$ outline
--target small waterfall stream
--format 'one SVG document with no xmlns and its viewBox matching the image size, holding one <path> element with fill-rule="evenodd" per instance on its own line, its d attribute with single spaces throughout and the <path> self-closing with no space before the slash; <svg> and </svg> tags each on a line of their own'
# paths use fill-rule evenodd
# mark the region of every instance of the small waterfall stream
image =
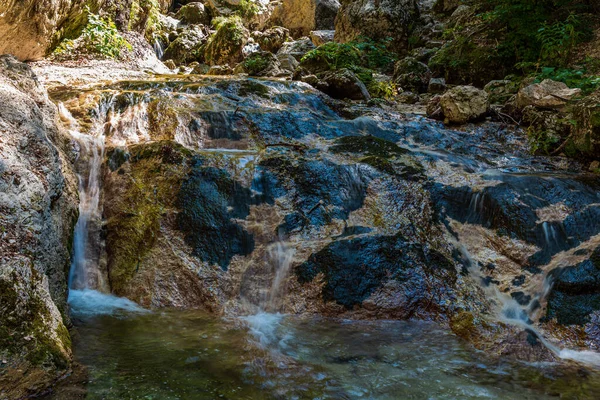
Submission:
<svg viewBox="0 0 600 400">
<path fill-rule="evenodd" d="M 79 185 L 80 202 L 79 207 L 79 217 L 74 231 L 72 259 L 68 282 L 69 294 L 68 299 L 73 315 L 89 315 L 110 314 L 117 310 L 133 312 L 142 310 L 137 304 L 129 300 L 110 295 L 106 274 L 102 267 L 102 262 L 104 246 L 101 239 L 102 219 L 101 196 L 101 180 L 102 164 L 104 159 L 105 141 L 103 120 L 110 106 L 110 102 L 100 104 L 96 112 L 96 119 L 88 134 L 82 133 L 80 125 L 71 114 L 63 105 L 59 104 L 59 115 L 66 125 L 71 136 L 79 146 L 78 158 L 76 162 Z"/>
</svg>

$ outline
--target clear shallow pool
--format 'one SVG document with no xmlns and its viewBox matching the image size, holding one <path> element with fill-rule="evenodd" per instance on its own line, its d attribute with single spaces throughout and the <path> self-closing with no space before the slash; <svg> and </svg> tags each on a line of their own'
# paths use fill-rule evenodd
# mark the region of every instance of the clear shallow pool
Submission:
<svg viewBox="0 0 600 400">
<path fill-rule="evenodd" d="M 78 334 L 75 339 L 76 360 L 88 367 L 87 399 L 400 399 L 600 399 L 600 376 L 594 371 L 572 366 L 538 365 L 491 361 L 483 353 L 475 352 L 451 334 L 430 323 L 389 321 L 379 322 L 338 321 L 267 314 L 238 318 L 218 318 L 198 312 L 165 311 L 152 313 L 121 310 L 109 316 L 91 312 L 74 316 Z"/>
</svg>

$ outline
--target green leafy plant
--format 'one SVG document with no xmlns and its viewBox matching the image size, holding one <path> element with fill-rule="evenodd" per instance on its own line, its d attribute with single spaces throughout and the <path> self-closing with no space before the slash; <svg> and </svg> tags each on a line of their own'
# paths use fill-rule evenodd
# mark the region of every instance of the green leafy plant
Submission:
<svg viewBox="0 0 600 400">
<path fill-rule="evenodd" d="M 260 12 L 260 8 L 258 4 L 255 2 L 251 0 L 241 0 L 238 7 L 238 13 L 241 17 L 246 18 L 251 18 L 255 16 Z"/>
<path fill-rule="evenodd" d="M 577 16 L 570 14 L 565 21 L 559 21 L 551 24 L 545 23 L 539 28 L 536 36 L 541 46 L 539 59 L 541 62 L 552 63 L 555 65 L 565 65 L 568 61 L 575 46 L 580 40 L 582 34 L 577 27 L 581 24 Z"/>
<path fill-rule="evenodd" d="M 392 82 L 380 81 L 372 80 L 368 86 L 368 90 L 371 95 L 375 98 L 388 99 L 392 99 L 397 93 L 397 89 L 396 85 Z"/>
<path fill-rule="evenodd" d="M 530 150 L 533 154 L 549 154 L 552 149 L 556 146 L 560 139 L 558 136 L 542 130 L 536 130 L 532 126 L 528 128 L 527 133 Z"/>
<path fill-rule="evenodd" d="M 585 69 L 580 69 L 576 70 L 572 69 L 559 69 L 552 67 L 543 67 L 540 73 L 536 74 L 536 82 L 540 82 L 545 79 L 549 79 L 562 82 L 571 88 L 580 88 L 584 94 L 588 94 L 600 88 L 600 76 L 587 74 Z"/>
</svg>

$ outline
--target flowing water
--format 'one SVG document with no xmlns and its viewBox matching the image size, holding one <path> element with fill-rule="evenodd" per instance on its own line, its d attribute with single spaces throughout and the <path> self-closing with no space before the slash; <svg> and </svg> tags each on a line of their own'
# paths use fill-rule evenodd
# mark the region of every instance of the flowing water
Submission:
<svg viewBox="0 0 600 400">
<path fill-rule="evenodd" d="M 295 83 L 222 80 L 188 81 L 166 79 L 146 82 L 124 82 L 88 91 L 99 98 L 86 134 L 65 107 L 59 109 L 79 147 L 80 217 L 75 232 L 73 261 L 69 280 L 71 313 L 76 327 L 75 358 L 89 370 L 88 399 L 284 399 L 516 399 L 600 399 L 599 353 L 569 349 L 546 338 L 541 316 L 557 272 L 581 262 L 599 244 L 600 218 L 600 183 L 563 166 L 522 153 L 523 142 L 504 131 L 502 141 L 474 132 L 455 132 L 418 117 L 408 119 L 394 112 L 344 119 L 317 94 Z M 289 315 L 289 284 L 298 261 L 310 246 L 384 229 L 419 231 L 403 214 L 392 226 L 348 226 L 354 216 L 345 209 L 358 210 L 364 201 L 364 173 L 354 161 L 342 160 L 339 177 L 345 201 L 337 222 L 342 231 L 325 235 L 318 228 L 275 234 L 249 263 L 256 263 L 242 279 L 240 299 L 252 306 L 220 317 L 197 311 L 145 310 L 132 301 L 110 295 L 103 258 L 102 225 L 102 173 L 106 146 L 119 147 L 158 140 L 172 140 L 201 154 L 212 153 L 223 159 L 235 158 L 233 175 L 252 189 L 254 195 L 263 195 L 255 183 L 265 177 L 254 166 L 259 153 L 254 147 L 282 146 L 282 140 L 293 138 L 309 146 L 314 154 L 328 147 L 322 143 L 346 134 L 368 134 L 402 144 L 423 166 L 429 190 L 453 238 L 449 241 L 461 254 L 471 279 L 479 283 L 492 311 L 491 318 L 533 333 L 558 357 L 581 363 L 526 363 L 500 359 L 474 349 L 442 327 L 428 322 L 385 321 L 365 322 Z M 334 206 L 309 192 L 304 221 L 330 221 Z M 385 218 L 396 218 L 396 204 L 385 209 Z M 408 190 L 398 202 L 415 194 Z M 260 129 L 260 141 L 252 129 Z"/>
</svg>

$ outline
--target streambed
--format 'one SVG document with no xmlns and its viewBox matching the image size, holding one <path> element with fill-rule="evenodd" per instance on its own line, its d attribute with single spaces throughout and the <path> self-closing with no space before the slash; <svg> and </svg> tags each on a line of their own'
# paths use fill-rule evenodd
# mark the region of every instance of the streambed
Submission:
<svg viewBox="0 0 600 400">
<path fill-rule="evenodd" d="M 75 358 L 88 369 L 87 399 L 392 399 L 596 399 L 600 394 L 600 373 L 575 365 L 544 363 L 531 364 L 492 359 L 434 323 L 411 321 L 388 321 L 366 322 L 260 313 L 251 317 L 221 318 L 196 311 L 145 311 L 115 298 L 101 298 L 105 307 L 96 307 L 98 299 L 79 295 L 72 303 L 76 327 Z"/>
</svg>

